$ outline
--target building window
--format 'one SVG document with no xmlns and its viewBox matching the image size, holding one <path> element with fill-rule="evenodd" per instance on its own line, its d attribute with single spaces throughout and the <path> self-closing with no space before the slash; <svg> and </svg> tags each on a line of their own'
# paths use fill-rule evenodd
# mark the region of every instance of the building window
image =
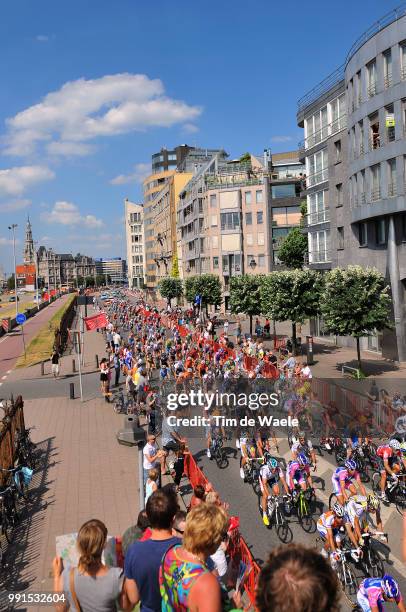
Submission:
<svg viewBox="0 0 406 612">
<path fill-rule="evenodd" d="M 377 245 L 381 246 L 386 244 L 386 222 L 384 218 L 376 220 L 376 239 Z"/>
<path fill-rule="evenodd" d="M 272 226 L 294 226 L 299 225 L 301 216 L 300 209 L 297 205 L 292 207 L 276 207 L 272 209 Z"/>
<path fill-rule="evenodd" d="M 342 161 L 342 157 L 341 140 L 338 140 L 334 142 L 335 159 L 335 163 L 338 163 Z"/>
<path fill-rule="evenodd" d="M 386 142 L 393 142 L 395 139 L 395 120 L 393 103 L 385 107 L 385 130 Z"/>
<path fill-rule="evenodd" d="M 340 183 L 335 186 L 336 194 L 336 207 L 340 207 L 343 206 L 343 187 L 342 183 Z"/>
<path fill-rule="evenodd" d="M 220 257 L 216 256 L 214 257 L 213 258 L 213 269 L 218 269 L 219 267 L 219 258 Z"/>
<path fill-rule="evenodd" d="M 172 153 L 168 154 L 168 161 L 177 161 L 177 157 L 176 153 Z"/>
<path fill-rule="evenodd" d="M 252 225 L 252 214 L 251 212 L 247 212 L 246 214 L 245 212 L 245 221 L 246 225 Z"/>
<path fill-rule="evenodd" d="M 260 247 L 261 246 L 265 245 L 265 234 L 263 233 L 258 233 L 257 236 L 257 243 Z"/>
<path fill-rule="evenodd" d="M 370 128 L 369 141 L 370 150 L 376 149 L 380 147 L 380 127 L 378 113 L 372 115 L 369 120 L 370 124 Z"/>
<path fill-rule="evenodd" d="M 356 75 L 355 82 L 355 98 L 356 106 L 358 107 L 361 105 L 362 97 L 361 74 L 361 71 L 358 71 Z"/>
<path fill-rule="evenodd" d="M 258 266 L 260 267 L 264 267 L 265 265 L 265 255 L 263 254 L 259 254 L 258 257 Z"/>
<path fill-rule="evenodd" d="M 388 183 L 388 196 L 391 197 L 396 196 L 397 192 L 397 182 L 396 163 L 396 159 L 394 158 L 387 161 Z"/>
<path fill-rule="evenodd" d="M 263 224 L 263 211 L 257 211 L 257 224 Z"/>
<path fill-rule="evenodd" d="M 217 215 L 212 215 L 211 218 L 211 226 L 214 227 L 218 225 L 218 220 Z"/>
<path fill-rule="evenodd" d="M 306 158 L 307 170 L 307 182 L 309 187 L 313 186 L 328 179 L 328 158 L 327 149 L 324 149 Z"/>
<path fill-rule="evenodd" d="M 217 249 L 218 247 L 218 236 L 212 236 L 212 248 Z"/>
<path fill-rule="evenodd" d="M 271 185 L 271 195 L 272 199 L 279 198 L 285 198 L 289 197 L 291 198 L 296 196 L 295 184 L 289 184 L 283 185 Z"/>
<path fill-rule="evenodd" d="M 329 220 L 327 204 L 327 190 L 312 193 L 308 197 L 308 210 L 307 219 L 308 225 L 313 225 L 325 222 Z"/>
<path fill-rule="evenodd" d="M 380 165 L 376 164 L 370 168 L 371 186 L 371 201 L 376 201 L 381 198 L 380 181 Z"/>
<path fill-rule="evenodd" d="M 359 224 L 359 246 L 362 247 L 367 246 L 368 242 L 367 228 L 367 224 L 368 223 L 364 222 Z"/>
<path fill-rule="evenodd" d="M 330 235 L 329 231 L 317 231 L 319 232 L 309 233 L 309 263 L 325 263 L 331 261 L 330 246 Z"/>
<path fill-rule="evenodd" d="M 383 58 L 384 80 L 384 85 L 385 89 L 390 87 L 392 84 L 392 58 L 391 49 L 387 49 L 383 54 Z"/>
<path fill-rule="evenodd" d="M 253 254 L 248 254 L 247 257 L 247 264 L 248 268 L 250 266 L 250 262 L 253 260 L 255 260 L 255 258 Z"/>
<path fill-rule="evenodd" d="M 342 225 L 341 227 L 337 227 L 337 249 L 340 250 L 344 249 L 344 228 Z"/>
<path fill-rule="evenodd" d="M 402 42 L 401 44 L 400 42 L 400 52 L 401 76 L 401 80 L 406 79 L 406 42 Z"/>
<path fill-rule="evenodd" d="M 235 212 L 228 212 L 226 213 L 221 213 L 220 218 L 221 216 L 221 230 L 234 230 L 240 228 L 240 217 L 239 213 Z"/>
<path fill-rule="evenodd" d="M 253 235 L 251 234 L 246 234 L 246 242 L 247 246 L 253 246 Z"/>
<path fill-rule="evenodd" d="M 256 193 L 256 203 L 258 204 L 263 202 L 263 194 L 262 190 L 257 190 Z"/>
<path fill-rule="evenodd" d="M 211 208 L 215 208 L 217 205 L 217 199 L 216 194 L 211 194 L 210 197 L 210 206 Z"/>
<path fill-rule="evenodd" d="M 377 92 L 377 79 L 376 64 L 376 60 L 372 60 L 367 66 L 367 89 L 368 97 L 373 97 Z"/>
<path fill-rule="evenodd" d="M 252 202 L 252 195 L 251 191 L 247 191 L 246 193 L 245 191 L 245 204 L 251 204 Z"/>
</svg>

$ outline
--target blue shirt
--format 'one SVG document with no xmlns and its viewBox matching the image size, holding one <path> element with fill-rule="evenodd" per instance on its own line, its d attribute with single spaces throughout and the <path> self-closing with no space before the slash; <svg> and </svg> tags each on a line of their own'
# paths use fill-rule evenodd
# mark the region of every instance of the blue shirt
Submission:
<svg viewBox="0 0 406 612">
<path fill-rule="evenodd" d="M 181 544 L 181 539 L 174 537 L 163 540 L 154 540 L 150 539 L 142 542 L 135 542 L 129 547 L 125 560 L 125 577 L 135 580 L 140 595 L 141 603 L 141 612 L 161 612 L 161 598 L 159 584 L 159 570 L 161 565 L 162 559 L 168 548 L 176 544 Z"/>
</svg>

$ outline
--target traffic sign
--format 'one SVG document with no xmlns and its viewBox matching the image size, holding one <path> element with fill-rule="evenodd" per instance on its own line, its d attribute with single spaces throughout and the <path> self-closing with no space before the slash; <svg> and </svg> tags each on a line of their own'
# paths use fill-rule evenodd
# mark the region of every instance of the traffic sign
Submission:
<svg viewBox="0 0 406 612">
<path fill-rule="evenodd" d="M 26 315 L 22 313 L 18 313 L 16 317 L 16 320 L 17 324 L 23 324 L 26 320 Z"/>
</svg>

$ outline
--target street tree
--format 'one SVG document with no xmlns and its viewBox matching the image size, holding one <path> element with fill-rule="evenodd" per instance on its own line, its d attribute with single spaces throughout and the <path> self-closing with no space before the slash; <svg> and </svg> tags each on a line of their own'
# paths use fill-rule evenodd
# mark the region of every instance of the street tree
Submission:
<svg viewBox="0 0 406 612">
<path fill-rule="evenodd" d="M 253 316 L 257 316 L 261 314 L 261 306 L 260 293 L 261 285 L 265 275 L 250 275 L 246 274 L 244 275 L 231 277 L 230 282 L 230 306 L 231 312 L 235 314 L 242 313 L 249 316 L 250 324 L 250 333 L 252 336 L 252 322 Z"/>
<path fill-rule="evenodd" d="M 15 274 L 13 273 L 12 275 L 7 278 L 7 289 L 10 291 L 15 289 Z"/>
<path fill-rule="evenodd" d="M 302 267 L 305 261 L 305 256 L 308 251 L 308 243 L 307 236 L 298 228 L 293 228 L 281 242 L 278 252 L 278 259 L 289 268 L 293 269 Z"/>
<path fill-rule="evenodd" d="M 196 296 L 195 283 L 196 276 L 190 276 L 185 279 L 184 284 L 184 291 L 187 302 L 194 304 L 195 296 Z"/>
<path fill-rule="evenodd" d="M 358 367 L 361 371 L 360 337 L 367 336 L 390 326 L 389 322 L 391 299 L 388 286 L 383 275 L 374 268 L 363 268 L 359 266 L 350 266 L 346 269 L 336 268 L 330 271 L 325 277 L 324 287 L 321 294 L 321 311 L 326 329 L 336 335 L 345 336 L 349 335 L 356 338 Z"/>
<path fill-rule="evenodd" d="M 302 323 L 306 320 L 320 313 L 320 295 L 322 284 L 322 277 L 317 271 L 307 270 L 294 270 L 274 272 L 264 277 L 260 290 L 261 302 L 261 310 L 263 314 L 277 321 L 292 321 L 292 343 L 294 351 L 296 346 L 296 323 Z"/>
<path fill-rule="evenodd" d="M 93 287 L 95 283 L 95 280 L 93 276 L 86 276 L 85 281 L 86 288 L 87 287 Z"/>
<path fill-rule="evenodd" d="M 222 289 L 219 277 L 213 274 L 203 274 L 195 276 L 193 286 L 195 290 L 195 296 L 197 295 L 201 296 L 201 307 L 205 306 L 206 314 L 209 314 L 207 309 L 209 305 L 216 306 L 220 306 L 222 302 Z"/>
<path fill-rule="evenodd" d="M 183 293 L 183 284 L 180 278 L 175 278 L 168 276 L 161 279 L 158 284 L 158 288 L 161 296 L 167 299 L 168 305 L 170 308 L 171 306 L 172 299 L 181 297 Z"/>
<path fill-rule="evenodd" d="M 174 253 L 172 257 L 171 277 L 175 278 L 179 279 L 180 276 L 179 271 L 179 266 L 178 257 L 177 253 Z"/>
</svg>

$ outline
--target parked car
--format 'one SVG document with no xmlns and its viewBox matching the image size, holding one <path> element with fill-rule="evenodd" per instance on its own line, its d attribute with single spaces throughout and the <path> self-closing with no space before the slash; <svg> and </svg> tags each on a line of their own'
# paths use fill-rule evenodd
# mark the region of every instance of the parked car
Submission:
<svg viewBox="0 0 406 612">
<path fill-rule="evenodd" d="M 16 300 L 16 296 L 12 295 L 12 297 L 11 295 L 8 301 L 11 302 L 15 302 Z M 17 295 L 17 301 L 19 301 L 19 297 Z"/>
</svg>

